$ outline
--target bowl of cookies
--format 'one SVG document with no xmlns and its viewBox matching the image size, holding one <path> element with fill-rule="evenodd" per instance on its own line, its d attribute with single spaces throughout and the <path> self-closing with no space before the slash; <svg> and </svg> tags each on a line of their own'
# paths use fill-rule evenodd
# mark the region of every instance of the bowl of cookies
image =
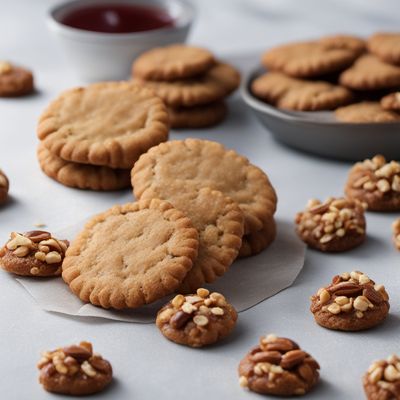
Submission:
<svg viewBox="0 0 400 400">
<path fill-rule="evenodd" d="M 48 29 L 53 33 L 66 57 L 78 74 L 84 81 L 89 82 L 126 79 L 129 75 L 131 63 L 141 53 L 152 48 L 173 43 L 181 43 L 185 41 L 195 16 L 195 11 L 192 5 L 183 0 L 119 0 L 112 2 L 108 0 L 76 0 L 58 4 L 50 9 L 47 18 Z"/>
<path fill-rule="evenodd" d="M 357 160 L 370 157 L 378 152 L 389 158 L 400 158 L 400 48 L 391 44 L 393 39 L 391 34 L 377 33 L 365 40 L 356 36 L 344 35 L 328 36 L 311 41 L 286 44 L 270 49 L 263 54 L 261 59 L 262 67 L 258 67 L 250 72 L 242 84 L 241 93 L 245 102 L 277 140 L 294 148 L 325 157 L 346 160 Z"/>
</svg>

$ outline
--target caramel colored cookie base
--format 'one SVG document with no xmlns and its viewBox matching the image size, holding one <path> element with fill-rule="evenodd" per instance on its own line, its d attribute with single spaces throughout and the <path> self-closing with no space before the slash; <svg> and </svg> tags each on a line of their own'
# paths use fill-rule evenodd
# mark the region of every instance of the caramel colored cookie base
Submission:
<svg viewBox="0 0 400 400">
<path fill-rule="evenodd" d="M 108 167 L 94 166 L 86 164 L 82 164 L 66 161 L 50 153 L 44 145 L 40 143 L 37 154 L 40 166 L 43 172 L 49 177 L 66 186 L 75 188 L 84 189 L 107 191 L 123 189 L 130 186 L 130 170 L 118 169 L 113 169 Z"/>
<path fill-rule="evenodd" d="M 170 46 L 155 48 L 142 54 L 136 60 L 133 65 L 132 70 L 133 76 L 147 80 L 174 81 L 172 80 L 192 78 L 197 75 L 205 73 L 214 65 L 215 61 L 212 53 L 205 49 L 186 45 L 175 44 Z"/>
<path fill-rule="evenodd" d="M 274 240 L 276 236 L 276 225 L 275 220 L 272 218 L 266 222 L 264 227 L 262 230 L 244 235 L 242 239 L 242 245 L 239 252 L 239 257 L 241 258 L 250 256 L 258 254 L 268 247 Z"/>
<path fill-rule="evenodd" d="M 106 308 L 134 308 L 151 303 L 175 291 L 179 286 L 192 266 L 197 255 L 198 245 L 198 234 L 191 222 L 183 213 L 175 209 L 167 202 L 155 199 L 136 202 L 114 207 L 92 218 L 70 246 L 64 259 L 62 277 L 76 295 L 83 301 Z"/>
<path fill-rule="evenodd" d="M 61 263 L 55 264 L 47 264 L 44 262 L 38 260 L 32 255 L 28 257 L 18 257 L 13 255 L 11 251 L 4 247 L 0 251 L 0 266 L 6 271 L 17 275 L 24 276 L 46 277 L 53 276 L 57 276 L 61 275 Z M 34 268 L 38 271 L 35 275 L 31 273 L 32 268 Z"/>
<path fill-rule="evenodd" d="M 357 318 L 355 313 L 343 313 L 336 315 L 329 312 L 320 310 L 314 313 L 315 320 L 319 325 L 328 329 L 346 331 L 357 331 L 369 329 L 383 322 L 386 318 L 389 311 L 389 307 L 387 303 L 381 303 L 380 305 L 376 305 L 373 309 L 366 312 L 362 318 Z"/>
<path fill-rule="evenodd" d="M 392 93 L 382 98 L 380 103 L 382 108 L 385 110 L 392 111 L 400 112 L 400 91 L 399 92 L 393 93 Z"/>
<path fill-rule="evenodd" d="M 32 93 L 34 89 L 34 81 L 33 76 L 31 72 L 23 68 L 12 66 L 10 72 L 0 73 L 0 97 L 14 97 L 26 95 Z"/>
<path fill-rule="evenodd" d="M 227 112 L 227 106 L 222 100 L 201 106 L 181 108 L 168 107 L 168 111 L 170 119 L 171 128 L 179 129 L 186 128 L 204 128 L 213 126 L 218 124 L 225 119 Z"/>
<path fill-rule="evenodd" d="M 368 49 L 374 54 L 384 61 L 393 64 L 400 66 L 400 33 L 377 33 L 368 38 Z"/>
<path fill-rule="evenodd" d="M 384 110 L 381 106 L 379 102 L 362 102 L 339 108 L 335 111 L 335 115 L 336 119 L 342 122 L 353 123 L 370 123 L 389 122 L 400 121 L 400 114 L 390 111 Z"/>
</svg>

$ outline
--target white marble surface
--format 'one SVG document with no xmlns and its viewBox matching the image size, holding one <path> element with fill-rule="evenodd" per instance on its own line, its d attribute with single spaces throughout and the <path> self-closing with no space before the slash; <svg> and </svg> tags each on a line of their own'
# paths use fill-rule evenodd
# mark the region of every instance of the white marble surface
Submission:
<svg viewBox="0 0 400 400">
<path fill-rule="evenodd" d="M 259 397 L 242 390 L 237 384 L 236 367 L 241 358 L 263 333 L 270 332 L 292 337 L 321 362 L 321 385 L 308 396 L 315 399 L 359 399 L 363 397 L 360 378 L 372 359 L 398 351 L 398 332 L 400 327 L 399 258 L 391 243 L 390 225 L 395 215 L 368 214 L 369 237 L 364 246 L 351 252 L 337 255 L 325 255 L 308 250 L 305 268 L 293 286 L 270 299 L 241 314 L 235 333 L 225 342 L 205 350 L 195 350 L 175 345 L 163 339 L 154 326 L 121 323 L 92 318 L 72 318 L 45 312 L 39 309 L 18 283 L 0 273 L 0 378 L 1 398 L 7 400 L 56 398 L 44 392 L 37 383 L 36 361 L 41 350 L 85 339 L 92 340 L 96 348 L 113 362 L 116 380 L 112 387 L 97 398 L 123 399 L 234 399 Z M 0 0 L 0 59 L 11 59 L 32 67 L 36 75 L 39 94 L 25 99 L 0 100 L 0 163 L 11 179 L 12 203 L 0 210 L 0 236 L 4 242 L 10 230 L 28 230 L 37 222 L 45 222 L 50 230 L 58 230 L 118 202 L 131 200 L 130 192 L 101 194 L 68 189 L 46 178 L 39 169 L 35 157 L 35 128 L 37 119 L 43 107 L 63 89 L 79 83 L 70 72 L 43 24 L 45 10 L 54 2 L 34 0 Z M 330 1 L 263 0 L 198 0 L 199 17 L 190 40 L 211 48 L 219 54 L 260 52 L 265 47 L 284 40 L 340 31 L 368 34 L 374 31 L 398 28 L 399 1 L 351 0 Z M 231 100 L 232 111 L 228 121 L 212 130 L 172 134 L 173 138 L 192 136 L 218 140 L 244 154 L 268 173 L 278 192 L 279 200 L 278 217 L 281 223 L 290 223 L 296 211 L 302 208 L 309 197 L 324 197 L 341 193 L 349 165 L 312 157 L 289 150 L 275 143 L 238 99 Z M 336 273 L 361 268 L 378 282 L 385 283 L 392 299 L 391 315 L 383 326 L 368 332 L 353 334 L 328 331 L 316 326 L 308 310 L 309 296 Z"/>
</svg>

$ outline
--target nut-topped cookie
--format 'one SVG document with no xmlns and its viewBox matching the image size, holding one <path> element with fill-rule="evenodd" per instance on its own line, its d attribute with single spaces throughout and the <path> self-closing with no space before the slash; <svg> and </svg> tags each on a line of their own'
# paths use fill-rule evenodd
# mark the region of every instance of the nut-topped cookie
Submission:
<svg viewBox="0 0 400 400">
<path fill-rule="evenodd" d="M 34 89 L 34 81 L 32 73 L 28 70 L 14 65 L 6 61 L 0 61 L 0 97 L 14 97 L 26 95 L 31 93 Z"/>
<path fill-rule="evenodd" d="M 350 198 L 357 199 L 367 204 L 368 210 L 377 211 L 396 211 L 400 210 L 400 163 L 393 161 L 388 162 L 382 155 L 377 155 L 371 159 L 367 159 L 354 165 L 350 171 L 345 188 L 346 195 Z"/>
<path fill-rule="evenodd" d="M 378 360 L 372 363 L 363 377 L 363 385 L 367 400 L 395 400 L 400 398 L 400 359 L 397 355 L 393 354 L 385 360 Z"/>
<path fill-rule="evenodd" d="M 45 390 L 51 392 L 76 396 L 87 395 L 102 391 L 112 380 L 112 369 L 111 364 L 98 353 L 93 353 L 92 344 L 88 342 L 82 342 L 78 345 L 72 345 L 57 349 L 53 351 L 46 351 L 42 353 L 42 357 L 38 363 L 37 366 L 40 371 L 39 380 Z"/>
<path fill-rule="evenodd" d="M 297 214 L 295 219 L 296 227 L 296 231 L 300 238 L 312 248 L 325 252 L 340 252 L 349 250 L 359 245 L 364 241 L 366 234 L 366 223 L 364 215 L 364 206 L 360 201 L 342 198 L 335 198 L 331 197 L 323 202 L 313 199 L 309 201 L 305 210 Z"/>
<path fill-rule="evenodd" d="M 393 239 L 395 247 L 400 251 L 400 218 L 399 218 L 395 220 L 392 225 L 393 235 Z"/>
<path fill-rule="evenodd" d="M 325 328 L 346 331 L 356 331 L 368 329 L 381 323 L 386 317 L 389 311 L 389 297 L 383 285 L 377 284 L 365 274 L 359 271 L 352 271 L 343 273 L 334 277 L 330 285 L 320 288 L 316 294 L 311 297 L 311 305 L 310 309 L 317 323 Z"/>
<path fill-rule="evenodd" d="M 26 276 L 57 276 L 61 274 L 61 265 L 69 244 L 68 240 L 60 240 L 54 237 L 49 232 L 36 230 L 23 233 L 12 232 L 9 240 L 0 250 L 0 264 L 3 269 L 14 274 Z"/>
<path fill-rule="evenodd" d="M 151 199 L 115 206 L 104 212 L 95 216 L 89 221 L 71 244 L 62 266 L 62 278 L 82 301 L 106 308 L 133 308 L 148 304 L 175 292 L 191 268 L 198 252 L 198 233 L 189 218 L 166 201 Z"/>
<path fill-rule="evenodd" d="M 242 360 L 239 365 L 239 382 L 241 386 L 258 393 L 281 396 L 286 396 L 303 395 L 310 391 L 317 383 L 319 378 L 319 371 L 320 367 L 318 363 L 311 355 L 304 351 L 294 341 L 271 334 L 260 338 L 260 344 L 249 352 Z"/>
<path fill-rule="evenodd" d="M 204 73 L 215 64 L 214 55 L 209 51 L 202 48 L 180 44 L 175 44 L 169 46 L 154 48 L 140 55 L 135 61 L 132 66 L 132 73 L 135 77 L 139 77 L 148 80 L 160 80 L 173 81 L 173 80 L 190 78 L 200 74 Z"/>
<path fill-rule="evenodd" d="M 4 172 L 0 169 L 0 205 L 4 204 L 6 202 L 8 198 L 9 186 L 9 181 L 7 177 Z"/>
<path fill-rule="evenodd" d="M 199 288 L 195 294 L 185 296 L 180 294 L 176 296 L 159 311 L 157 315 L 156 323 L 162 334 L 168 339 L 176 343 L 194 347 L 202 347 L 216 342 L 224 338 L 232 332 L 237 320 L 237 313 L 233 306 L 228 302 L 222 294 L 214 292 L 210 293 L 207 289 Z"/>
</svg>

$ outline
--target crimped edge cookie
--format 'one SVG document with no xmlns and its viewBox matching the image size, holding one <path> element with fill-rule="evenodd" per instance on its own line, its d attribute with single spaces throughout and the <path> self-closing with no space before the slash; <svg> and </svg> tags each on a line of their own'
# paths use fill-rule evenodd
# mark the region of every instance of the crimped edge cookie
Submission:
<svg viewBox="0 0 400 400">
<path fill-rule="evenodd" d="M 236 161 L 248 169 L 246 176 L 253 181 L 257 180 L 261 182 L 255 198 L 246 203 L 240 203 L 231 195 L 232 200 L 236 201 L 243 212 L 245 216 L 245 234 L 261 230 L 266 219 L 273 216 L 276 210 L 277 198 L 275 190 L 271 184 L 267 175 L 259 168 L 250 163 L 248 159 L 240 155 L 233 150 L 228 150 L 221 143 L 205 140 L 190 138 L 182 141 L 170 141 L 153 147 L 146 153 L 142 155 L 133 168 L 131 174 L 131 182 L 134 189 L 134 194 L 136 198 L 157 198 L 157 191 L 152 187 L 152 183 L 155 172 L 155 167 L 157 163 L 157 156 L 165 154 L 169 152 L 172 146 L 179 146 L 183 151 L 201 151 L 204 146 L 209 146 L 209 150 L 213 152 L 221 152 L 225 155 L 233 156 Z M 226 195 L 216 184 L 215 186 L 205 185 L 202 187 L 209 186 L 215 190 L 220 190 Z M 254 204 L 252 208 L 249 203 Z"/>
<path fill-rule="evenodd" d="M 104 212 L 93 217 L 85 226 L 72 243 L 67 252 L 62 267 L 62 278 L 69 285 L 71 290 L 83 301 L 106 308 L 113 308 L 118 309 L 139 307 L 153 302 L 175 291 L 193 265 L 198 249 L 198 234 L 191 222 L 183 213 L 173 207 L 170 203 L 157 199 L 143 200 L 133 203 L 115 206 Z M 86 247 L 92 236 L 96 226 L 111 217 L 139 211 L 144 209 L 153 209 L 161 212 L 167 220 L 173 222 L 176 229 L 175 247 L 171 256 L 175 268 L 173 276 L 150 276 L 147 282 L 142 279 L 133 287 L 125 288 L 109 284 L 105 284 L 96 279 L 85 280 L 80 270 L 80 258 L 82 250 Z"/>
<path fill-rule="evenodd" d="M 155 48 L 148 51 L 139 56 L 133 64 L 132 69 L 133 76 L 148 80 L 170 80 L 190 78 L 199 74 L 204 73 L 215 64 L 214 55 L 206 49 L 182 44 L 175 44 L 168 46 Z"/>
<path fill-rule="evenodd" d="M 384 110 L 381 106 L 379 102 L 371 102 L 363 101 L 365 102 L 356 103 L 341 107 L 335 110 L 335 118 L 339 121 L 349 123 L 384 123 L 400 121 L 400 115 L 392 111 Z"/>
<path fill-rule="evenodd" d="M 367 43 L 369 51 L 377 56 L 384 61 L 393 64 L 400 66 L 400 33 L 393 32 L 389 33 L 379 32 L 374 34 L 369 38 Z"/>
<path fill-rule="evenodd" d="M 64 160 L 50 153 L 48 149 L 41 143 L 38 147 L 37 153 L 40 166 L 43 172 L 48 176 L 58 182 L 66 186 L 82 189 L 100 190 L 104 191 L 124 189 L 130 186 L 130 170 L 118 169 L 113 169 L 103 166 L 95 166 L 70 162 Z"/>
<path fill-rule="evenodd" d="M 51 153 L 67 161 L 87 164 L 107 166 L 113 168 L 131 168 L 140 155 L 151 147 L 168 139 L 169 127 L 169 121 L 167 109 L 163 101 L 150 90 L 130 82 L 101 82 L 82 87 L 75 88 L 64 92 L 46 108 L 40 117 L 37 132 L 39 138 Z M 122 92 L 127 91 L 134 92 L 142 99 L 147 99 L 148 112 L 145 126 L 131 134 L 126 133 L 106 140 L 98 140 L 94 135 L 92 140 L 81 140 L 70 135 L 65 136 L 63 131 L 63 137 L 59 138 L 57 133 L 63 128 L 53 121 L 54 112 L 58 110 L 60 104 L 72 93 L 77 93 L 89 90 L 100 91 L 111 87 Z"/>
</svg>

